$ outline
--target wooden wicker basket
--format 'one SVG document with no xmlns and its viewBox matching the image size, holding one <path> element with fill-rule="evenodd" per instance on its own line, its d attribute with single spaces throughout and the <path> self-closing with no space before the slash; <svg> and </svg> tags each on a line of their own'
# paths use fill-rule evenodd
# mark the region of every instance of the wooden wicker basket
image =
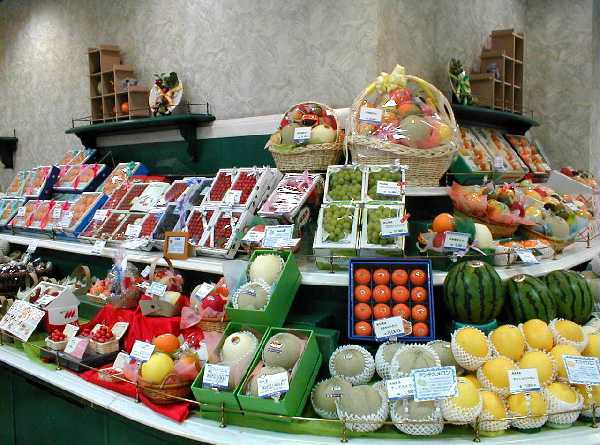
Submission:
<svg viewBox="0 0 600 445">
<path fill-rule="evenodd" d="M 513 236 L 519 227 L 519 225 L 508 225 L 500 224 L 493 222 L 474 216 L 465 214 L 455 209 L 453 214 L 456 216 L 468 218 L 472 219 L 476 223 L 478 223 L 487 226 L 490 231 L 492 235 L 493 239 L 498 239 L 505 238 Z"/>
<path fill-rule="evenodd" d="M 92 340 L 90 340 L 88 347 L 89 349 L 97 354 L 108 354 L 119 350 L 119 342 L 116 338 L 110 341 L 102 343 Z"/>
<path fill-rule="evenodd" d="M 526 227 L 522 227 L 521 230 L 525 236 L 529 239 L 538 239 L 547 242 L 553 249 L 557 254 L 561 253 L 567 247 L 575 242 L 575 238 L 571 238 L 566 240 L 561 240 L 547 236 L 531 229 Z"/>
<path fill-rule="evenodd" d="M 162 405 L 182 402 L 177 398 L 188 398 L 191 394 L 191 386 L 194 380 L 185 381 L 181 382 L 177 381 L 175 374 L 171 373 L 165 378 L 161 384 L 154 384 L 147 382 L 142 379 L 141 374 L 138 374 L 138 382 L 142 392 L 149 400 L 156 404 Z M 174 381 L 177 383 L 169 383 Z"/>
<path fill-rule="evenodd" d="M 326 171 L 328 166 L 337 164 L 339 161 L 343 152 L 343 140 L 344 132 L 340 129 L 338 120 L 333 109 L 325 105 L 315 101 L 308 101 L 303 103 L 313 103 L 331 111 L 337 125 L 337 142 L 321 144 L 309 144 L 304 146 L 300 146 L 288 152 L 281 152 L 276 149 L 276 144 L 273 144 L 271 138 L 267 143 L 265 147 L 269 150 L 275 162 L 278 169 L 282 172 L 302 172 L 306 170 L 311 171 Z M 289 108 L 284 115 L 285 115 L 301 104 L 300 102 Z"/>
<path fill-rule="evenodd" d="M 393 164 L 397 162 L 408 167 L 406 180 L 409 185 L 416 186 L 438 186 L 440 180 L 450 166 L 458 150 L 459 145 L 457 135 L 447 143 L 434 148 L 422 149 L 408 147 L 366 135 L 353 134 L 346 138 L 345 145 L 346 151 L 350 151 L 354 163 L 373 165 L 380 165 Z M 437 111 L 453 129 L 457 128 L 456 122 L 453 111 L 446 97 L 433 85 L 415 76 L 406 75 L 407 80 L 412 80 L 427 85 L 438 103 Z M 351 112 L 352 128 L 358 128 L 360 109 L 368 92 L 367 87 L 354 101 Z"/>
<path fill-rule="evenodd" d="M 151 300 L 140 300 L 140 306 L 142 313 L 146 316 L 175 317 L 181 313 L 182 305 L 182 297 L 180 296 L 179 300 L 174 304 L 161 300 L 158 296 L 153 295 Z M 157 265 L 161 258 L 157 258 L 151 262 L 148 280 L 151 284 L 154 280 Z M 163 257 L 173 275 L 175 272 L 172 262 L 169 258 Z"/>
</svg>

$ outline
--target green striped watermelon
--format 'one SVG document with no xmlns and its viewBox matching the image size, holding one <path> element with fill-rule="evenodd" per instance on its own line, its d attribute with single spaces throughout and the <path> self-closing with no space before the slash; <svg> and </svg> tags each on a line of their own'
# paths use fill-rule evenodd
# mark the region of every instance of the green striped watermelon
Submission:
<svg viewBox="0 0 600 445">
<path fill-rule="evenodd" d="M 445 304 L 455 321 L 478 324 L 489 322 L 497 317 L 501 312 L 505 299 L 505 285 L 493 267 L 481 261 L 470 261 L 459 263 L 453 266 L 449 271 L 444 282 Z"/>
<path fill-rule="evenodd" d="M 589 320 L 593 307 L 593 297 L 589 285 L 583 276 L 576 272 L 572 271 L 557 271 L 550 272 L 545 278 L 548 287 L 553 295 L 557 305 L 558 316 L 575 322 L 579 324 L 584 324 Z"/>
<path fill-rule="evenodd" d="M 507 280 L 508 295 L 507 300 L 506 311 L 507 317 L 510 322 L 515 324 L 524 322 L 533 319 L 539 319 L 548 322 L 556 317 L 556 305 L 552 294 L 542 279 L 527 275 L 518 275 Z"/>
</svg>

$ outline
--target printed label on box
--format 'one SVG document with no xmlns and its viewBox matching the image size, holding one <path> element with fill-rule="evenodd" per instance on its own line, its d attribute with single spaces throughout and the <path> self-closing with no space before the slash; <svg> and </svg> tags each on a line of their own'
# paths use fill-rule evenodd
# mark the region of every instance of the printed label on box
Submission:
<svg viewBox="0 0 600 445">
<path fill-rule="evenodd" d="M 454 397 L 458 394 L 458 386 L 456 374 L 456 370 L 454 366 L 446 366 L 444 367 L 437 367 L 417 369 L 411 371 L 415 393 L 414 398 L 415 401 L 426 401 L 437 400 Z"/>
<path fill-rule="evenodd" d="M 526 264 L 539 264 L 539 260 L 535 257 L 531 250 L 527 249 L 516 249 L 516 253 L 522 262 Z"/>
<path fill-rule="evenodd" d="M 508 370 L 509 390 L 511 394 L 526 392 L 537 391 L 541 390 L 541 386 L 539 380 L 538 373 L 536 368 L 524 368 L 520 369 Z"/>
<path fill-rule="evenodd" d="M 396 400 L 410 399 L 415 395 L 414 387 L 414 383 L 412 377 L 402 377 L 394 379 L 385 380 L 386 387 L 389 400 L 395 401 Z"/>
<path fill-rule="evenodd" d="M 274 374 L 261 376 L 257 380 L 258 396 L 262 398 L 267 398 L 280 395 L 288 392 L 289 389 L 288 372 L 282 372 Z"/>
<path fill-rule="evenodd" d="M 568 381 L 572 384 L 593 385 L 600 385 L 600 360 L 596 357 L 564 355 L 562 358 L 567 372 Z"/>
<path fill-rule="evenodd" d="M 69 355 L 77 359 L 82 359 L 83 356 L 87 348 L 90 339 L 86 337 L 71 337 L 68 341 L 66 346 L 64 350 L 64 353 Z"/>
<path fill-rule="evenodd" d="M 52 209 L 52 219 L 60 219 L 61 217 L 62 209 L 60 205 Z"/>
<path fill-rule="evenodd" d="M 73 212 L 71 211 L 65 211 L 62 215 L 59 225 L 64 228 L 67 228 L 71 226 L 71 224 L 73 216 Z"/>
<path fill-rule="evenodd" d="M 359 116 L 359 120 L 363 122 L 371 123 L 376 124 L 380 124 L 382 120 L 382 115 L 383 111 L 382 109 L 363 106 L 360 110 Z"/>
<path fill-rule="evenodd" d="M 398 182 L 384 181 L 377 181 L 377 185 L 376 192 L 378 195 L 391 196 L 402 196 L 404 191 L 402 187 Z"/>
<path fill-rule="evenodd" d="M 384 218 L 380 219 L 381 233 L 381 237 L 397 237 L 406 236 L 409 234 L 408 227 L 408 221 L 400 217 L 394 217 L 392 218 Z"/>
<path fill-rule="evenodd" d="M 186 236 L 169 236 L 167 240 L 168 241 L 167 248 L 167 254 L 176 255 L 186 255 Z"/>
<path fill-rule="evenodd" d="M 405 321 L 401 316 L 391 317 L 382 319 L 374 320 L 373 325 L 375 336 L 378 341 L 385 341 L 392 337 L 398 337 L 402 336 L 407 335 L 405 331 L 404 325 Z"/>
<path fill-rule="evenodd" d="M 20 207 L 17 212 L 17 217 L 24 217 L 26 213 L 26 207 L 22 206 L 24 207 Z"/>
<path fill-rule="evenodd" d="M 79 330 L 79 327 L 75 325 L 71 324 L 66 324 L 64 329 L 63 330 L 63 334 L 69 339 L 75 336 Z"/>
<path fill-rule="evenodd" d="M 142 270 L 141 275 L 143 278 L 147 278 L 149 276 L 151 268 L 149 265 L 146 265 L 144 269 Z"/>
<path fill-rule="evenodd" d="M 225 204 L 232 205 L 239 204 L 241 199 L 242 191 L 243 190 L 235 190 L 229 189 L 225 194 L 222 200 Z"/>
<path fill-rule="evenodd" d="M 292 238 L 294 225 L 274 225 L 270 226 L 265 226 L 265 235 L 263 241 L 263 247 L 272 248 L 279 247 L 282 243 L 284 244 L 289 243 Z"/>
<path fill-rule="evenodd" d="M 129 323 L 125 322 L 117 322 L 112 326 L 111 331 L 117 340 L 120 340 L 128 329 Z"/>
<path fill-rule="evenodd" d="M 212 292 L 215 288 L 215 284 L 211 283 L 207 283 L 205 282 L 200 285 L 194 293 L 194 297 L 198 299 L 198 301 L 201 301 Z"/>
<path fill-rule="evenodd" d="M 108 210 L 105 209 L 103 210 L 100 209 L 96 211 L 93 217 L 93 220 L 99 222 L 103 222 L 106 218 L 108 214 Z"/>
<path fill-rule="evenodd" d="M 504 160 L 503 157 L 499 156 L 495 156 L 493 160 L 493 166 L 495 170 L 505 170 Z"/>
<path fill-rule="evenodd" d="M 142 228 L 141 224 L 129 224 L 126 228 L 125 233 L 126 237 L 131 238 L 138 238 L 141 232 Z"/>
<path fill-rule="evenodd" d="M 309 140 L 311 136 L 312 127 L 296 127 L 294 130 L 293 140 L 296 142 L 304 142 Z"/>
<path fill-rule="evenodd" d="M 210 364 L 208 363 L 204 365 L 204 371 L 202 385 L 205 388 L 214 388 L 227 389 L 229 384 L 230 366 Z"/>
<path fill-rule="evenodd" d="M 243 242 L 255 244 L 253 243 L 261 243 L 263 240 L 265 236 L 265 232 L 264 231 L 254 230 L 249 230 L 242 239 Z"/>
<path fill-rule="evenodd" d="M 14 302 L 0 321 L 0 330 L 3 330 L 13 335 L 22 341 L 27 341 L 42 319 L 46 312 L 23 300 L 15 300 Z"/>
<path fill-rule="evenodd" d="M 159 297 L 162 297 L 165 293 L 167 288 L 167 284 L 156 281 L 153 281 L 150 286 L 150 287 L 147 292 L 147 293 L 151 295 L 155 295 Z"/>
<path fill-rule="evenodd" d="M 136 340 L 133 346 L 131 351 L 130 356 L 140 362 L 145 362 L 149 360 L 155 348 L 155 345 L 145 342 L 138 340 Z"/>
<path fill-rule="evenodd" d="M 112 366 L 112 368 L 116 369 L 120 371 L 123 371 L 123 369 L 127 364 L 130 360 L 130 357 L 127 353 L 123 352 L 119 352 Z"/>
<path fill-rule="evenodd" d="M 445 249 L 457 251 L 463 251 L 468 249 L 469 238 L 469 234 L 458 232 L 446 232 L 445 235 L 443 247 Z"/>
</svg>

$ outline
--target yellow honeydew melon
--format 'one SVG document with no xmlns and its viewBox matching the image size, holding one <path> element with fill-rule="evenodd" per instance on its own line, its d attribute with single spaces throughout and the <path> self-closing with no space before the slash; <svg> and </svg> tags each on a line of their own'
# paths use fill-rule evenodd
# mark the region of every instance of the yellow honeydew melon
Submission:
<svg viewBox="0 0 600 445">
<path fill-rule="evenodd" d="M 514 361 L 518 361 L 522 356 L 525 350 L 525 339 L 518 327 L 511 325 L 503 325 L 494 330 L 490 335 L 490 340 L 498 354 L 509 358 Z"/>
<path fill-rule="evenodd" d="M 600 334 L 593 333 L 588 336 L 588 343 L 586 347 L 582 352 L 582 355 L 591 357 L 595 357 L 600 358 Z"/>
<path fill-rule="evenodd" d="M 467 327 L 460 330 L 456 335 L 456 341 L 458 345 L 460 345 L 463 350 L 472 355 L 478 357 L 486 357 L 489 352 L 489 345 L 486 337 L 480 330 L 473 328 Z"/>
<path fill-rule="evenodd" d="M 554 366 L 553 359 L 546 353 L 542 351 L 527 351 L 518 363 L 519 368 L 535 368 L 538 373 L 538 377 L 541 384 L 548 384 L 554 377 Z"/>
<path fill-rule="evenodd" d="M 510 395 L 508 399 L 509 410 L 521 416 L 527 416 L 530 409 L 530 415 L 538 417 L 546 415 L 548 406 L 545 398 L 541 392 L 529 392 L 530 397 L 529 410 L 525 393 L 521 393 Z"/>
<path fill-rule="evenodd" d="M 555 397 L 563 402 L 570 404 L 573 404 L 577 402 L 577 395 L 575 391 L 572 387 L 567 384 L 559 382 L 555 382 L 547 386 L 548 391 Z"/>
<path fill-rule="evenodd" d="M 554 347 L 550 352 L 554 359 L 557 367 L 557 373 L 559 377 L 566 379 L 567 375 L 564 363 L 562 357 L 564 355 L 574 355 L 578 356 L 581 355 L 573 346 L 569 345 L 559 344 Z"/>
<path fill-rule="evenodd" d="M 547 323 L 542 320 L 536 319 L 526 321 L 522 326 L 523 332 L 528 345 L 532 348 L 550 352 L 554 344 L 552 333 Z"/>
<path fill-rule="evenodd" d="M 495 420 L 504 419 L 507 417 L 507 412 L 505 404 L 502 398 L 497 394 L 491 391 L 484 390 L 480 392 L 483 404 L 482 414 L 487 413 L 491 415 Z"/>
</svg>

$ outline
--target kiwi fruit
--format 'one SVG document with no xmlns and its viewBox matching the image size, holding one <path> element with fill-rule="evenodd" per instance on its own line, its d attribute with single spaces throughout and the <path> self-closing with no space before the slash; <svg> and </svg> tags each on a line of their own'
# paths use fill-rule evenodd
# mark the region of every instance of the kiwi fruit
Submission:
<svg viewBox="0 0 600 445">
<path fill-rule="evenodd" d="M 287 332 L 282 332 L 274 335 L 268 340 L 263 350 L 262 357 L 264 364 L 271 367 L 278 366 L 287 369 L 292 369 L 301 356 L 303 348 L 302 341 L 296 336 Z"/>
<path fill-rule="evenodd" d="M 315 385 L 311 393 L 311 401 L 314 411 L 321 417 L 327 419 L 337 419 L 336 400 L 338 397 L 331 396 L 335 393 L 340 394 L 340 398 L 350 389 L 352 388 L 351 384 L 339 377 L 332 377 L 322 381 Z"/>
<path fill-rule="evenodd" d="M 262 376 L 268 375 L 272 375 L 287 372 L 284 368 L 276 366 L 273 367 L 269 366 L 265 366 L 256 374 L 252 378 L 249 385 L 249 393 L 254 396 L 258 397 L 258 378 Z M 289 380 L 289 373 L 288 375 L 288 382 Z"/>
<path fill-rule="evenodd" d="M 337 376 L 342 378 L 354 385 L 364 384 L 370 381 L 374 374 L 375 369 L 373 357 L 365 348 L 357 345 L 347 345 L 338 348 L 332 355 L 329 362 L 329 369 L 332 376 Z"/>
</svg>

